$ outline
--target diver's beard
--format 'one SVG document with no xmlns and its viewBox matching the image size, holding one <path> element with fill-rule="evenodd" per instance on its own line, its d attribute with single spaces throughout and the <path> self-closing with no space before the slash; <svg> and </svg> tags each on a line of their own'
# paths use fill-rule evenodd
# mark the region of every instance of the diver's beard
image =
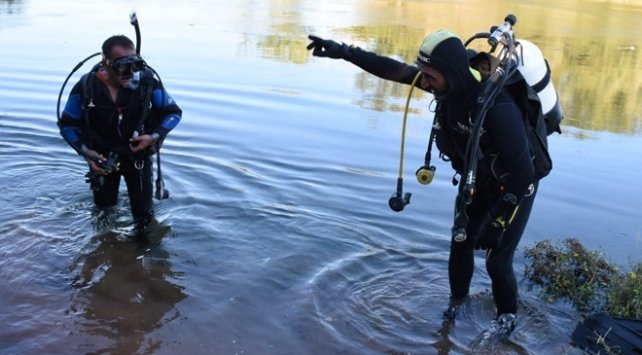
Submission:
<svg viewBox="0 0 642 355">
<path fill-rule="evenodd" d="M 442 99 L 448 97 L 451 92 L 451 86 L 452 85 L 448 84 L 445 90 L 442 90 L 438 91 L 433 88 L 435 87 L 430 86 L 428 91 L 437 99 Z"/>
<path fill-rule="evenodd" d="M 118 79 L 119 83 L 124 87 L 127 88 L 131 87 L 132 83 L 132 76 L 119 76 Z"/>
<path fill-rule="evenodd" d="M 426 88 L 423 89 L 434 96 L 432 97 L 435 97 L 435 99 L 438 99 L 445 96 L 445 91 L 444 93 L 438 92 L 431 86 L 429 86 Z"/>
<path fill-rule="evenodd" d="M 431 92 L 435 99 L 437 100 L 441 100 L 446 99 L 450 91 L 448 89 L 446 90 L 441 92 L 437 92 L 433 90 Z"/>
</svg>

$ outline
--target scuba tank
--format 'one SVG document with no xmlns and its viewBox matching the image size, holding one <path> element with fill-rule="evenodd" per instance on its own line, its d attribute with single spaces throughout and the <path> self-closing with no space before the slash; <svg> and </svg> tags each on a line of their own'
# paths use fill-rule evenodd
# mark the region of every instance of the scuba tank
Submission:
<svg viewBox="0 0 642 355">
<path fill-rule="evenodd" d="M 563 114 L 558 95 L 551 79 L 551 72 L 547 62 L 539 48 L 530 41 L 519 39 L 517 42 L 517 49 L 521 56 L 517 69 L 525 80 L 537 93 L 542 105 L 542 110 L 546 119 L 547 131 L 549 135 L 555 132 L 562 133 L 559 126 L 563 118 Z"/>
<path fill-rule="evenodd" d="M 557 93 L 551 80 L 551 72 L 546 60 L 537 46 L 528 40 L 515 40 L 512 29 L 516 22 L 516 16 L 508 14 L 501 25 L 492 27 L 490 32 L 481 32 L 474 35 L 465 42 L 465 48 L 475 39 L 486 39 L 491 48 L 489 53 L 494 52 L 497 46 L 501 44 L 501 48 L 497 57 L 500 66 L 485 78 L 485 83 L 478 97 L 475 123 L 466 148 L 466 161 L 459 193 L 456 204 L 462 213 L 457 216 L 453 230 L 454 234 L 459 234 L 454 240 L 461 241 L 466 240 L 465 229 L 469 219 L 465 214 L 465 204 L 470 203 L 475 192 L 476 173 L 478 158 L 479 138 L 486 111 L 490 108 L 491 103 L 504 86 L 511 82 L 514 73 L 518 72 L 527 84 L 536 92 L 542 107 L 548 136 L 554 132 L 561 133 L 560 124 L 563 118 L 563 114 Z M 403 123 L 399 175 L 397 182 L 397 189 L 390 199 L 389 204 L 392 210 L 398 212 L 402 210 L 404 206 L 410 203 L 410 193 L 403 195 L 402 184 L 402 179 L 405 127 L 408 108 L 408 102 L 419 73 L 412 83 L 405 109 Z M 430 164 L 432 145 L 435 139 L 435 129 L 439 126 L 435 118 L 428 143 L 424 164 L 416 172 L 417 181 L 425 186 L 431 182 L 435 173 L 435 167 Z M 452 183 L 457 184 L 455 179 Z"/>
<path fill-rule="evenodd" d="M 540 50 L 530 42 L 515 39 L 512 29 L 516 22 L 515 16 L 508 14 L 504 20 L 503 25 L 491 27 L 491 33 L 478 33 L 466 41 L 465 47 L 475 39 L 486 38 L 491 48 L 488 55 L 493 52 L 498 44 L 503 45 L 497 56 L 498 66 L 491 69 L 485 80 L 476 101 L 480 105 L 476 110 L 473 127 L 469 136 L 464 157 L 464 167 L 462 176 L 465 180 L 461 182 L 456 200 L 454 224 L 452 230 L 452 237 L 455 242 L 464 242 L 467 238 L 466 230 L 469 220 L 466 210 L 466 205 L 470 204 L 476 191 L 476 179 L 479 157 L 481 153 L 479 145 L 481 130 L 489 105 L 503 88 L 514 80 L 513 75 L 519 73 L 519 80 L 523 79 L 537 94 L 542 109 L 539 118 L 546 114 L 543 118 L 548 136 L 556 131 L 561 133 L 559 125 L 563 117 L 557 94 L 550 79 L 550 69 Z M 552 163 L 545 144 L 535 133 L 532 138 L 535 142 L 529 140 L 533 145 L 536 157 L 535 167 L 536 175 L 540 171 L 540 178 L 546 176 L 552 167 Z M 535 123 L 529 119 L 526 124 L 531 126 L 532 132 L 536 130 Z"/>
</svg>

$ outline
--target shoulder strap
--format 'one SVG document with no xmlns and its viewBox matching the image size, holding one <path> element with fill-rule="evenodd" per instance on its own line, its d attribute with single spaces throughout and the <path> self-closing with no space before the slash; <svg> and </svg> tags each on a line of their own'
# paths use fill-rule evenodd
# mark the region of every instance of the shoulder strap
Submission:
<svg viewBox="0 0 642 355">
<path fill-rule="evenodd" d="M 101 64 L 97 63 L 92 67 L 91 71 L 85 74 L 81 78 L 84 100 L 83 107 L 85 111 L 95 106 L 93 99 L 94 99 L 95 79 L 97 71 L 101 68 Z M 86 101 L 86 107 L 84 106 Z"/>
<path fill-rule="evenodd" d="M 482 77 L 482 81 L 486 81 L 490 76 L 490 75 L 496 71 L 499 66 L 500 62 L 498 58 L 489 53 L 485 52 L 479 52 L 469 59 L 470 67 L 479 71 Z"/>
<path fill-rule="evenodd" d="M 138 126 L 138 130 L 141 135 L 145 132 L 145 128 L 151 108 L 151 99 L 154 88 L 153 81 L 153 77 L 147 77 L 153 75 L 150 71 L 145 70 L 141 72 L 140 84 L 138 90 L 140 93 L 142 100 L 142 111 Z"/>
<path fill-rule="evenodd" d="M 81 78 L 81 85 L 83 93 L 83 103 L 82 105 L 84 122 L 87 130 L 87 135 L 88 145 L 90 149 L 93 149 L 93 142 L 90 127 L 89 111 L 95 106 L 94 100 L 94 96 L 95 74 L 99 68 L 100 64 L 96 64 L 91 71 L 85 74 Z"/>
</svg>

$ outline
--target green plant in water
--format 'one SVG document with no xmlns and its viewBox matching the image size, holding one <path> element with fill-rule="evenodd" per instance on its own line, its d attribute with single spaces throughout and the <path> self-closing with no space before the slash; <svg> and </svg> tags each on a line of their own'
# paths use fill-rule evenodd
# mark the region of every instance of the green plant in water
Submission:
<svg viewBox="0 0 642 355">
<path fill-rule="evenodd" d="M 607 306 L 607 312 L 612 315 L 618 317 L 624 317 L 642 319 L 642 263 L 639 263 L 629 272 L 624 275 L 620 275 L 617 280 L 613 283 L 611 292 L 608 293 Z"/>
<path fill-rule="evenodd" d="M 531 260 L 531 264 L 526 266 L 525 271 L 526 279 L 542 288 L 544 292 L 555 298 L 567 299 L 573 303 L 581 313 L 605 311 L 614 317 L 642 318 L 642 263 L 638 264 L 631 272 L 624 274 L 614 265 L 606 261 L 602 253 L 588 250 L 582 246 L 578 240 L 570 238 L 562 241 L 561 246 L 553 246 L 549 240 L 540 241 L 532 247 L 526 247 L 524 253 L 525 257 Z"/>
</svg>

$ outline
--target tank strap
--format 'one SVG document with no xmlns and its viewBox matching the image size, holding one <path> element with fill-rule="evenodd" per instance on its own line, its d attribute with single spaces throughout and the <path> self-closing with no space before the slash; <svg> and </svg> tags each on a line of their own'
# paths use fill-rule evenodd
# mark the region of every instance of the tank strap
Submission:
<svg viewBox="0 0 642 355">
<path fill-rule="evenodd" d="M 143 105 L 141 117 L 140 116 L 138 127 L 140 134 L 144 134 L 145 127 L 151 108 L 151 98 L 153 90 L 153 85 L 149 84 L 144 84 L 146 85 L 142 85 L 143 97 Z"/>
<path fill-rule="evenodd" d="M 545 59 L 546 67 L 546 73 L 542 79 L 535 84 L 531 86 L 537 93 L 541 92 L 549 83 L 551 79 L 551 71 L 548 63 Z"/>
<path fill-rule="evenodd" d="M 93 144 L 91 129 L 90 123 L 89 112 L 95 106 L 94 99 L 94 84 L 96 69 L 96 65 L 90 72 L 86 74 L 82 77 L 83 103 L 82 107 L 83 111 L 83 117 L 87 131 L 87 136 L 89 149 L 94 149 Z"/>
</svg>

